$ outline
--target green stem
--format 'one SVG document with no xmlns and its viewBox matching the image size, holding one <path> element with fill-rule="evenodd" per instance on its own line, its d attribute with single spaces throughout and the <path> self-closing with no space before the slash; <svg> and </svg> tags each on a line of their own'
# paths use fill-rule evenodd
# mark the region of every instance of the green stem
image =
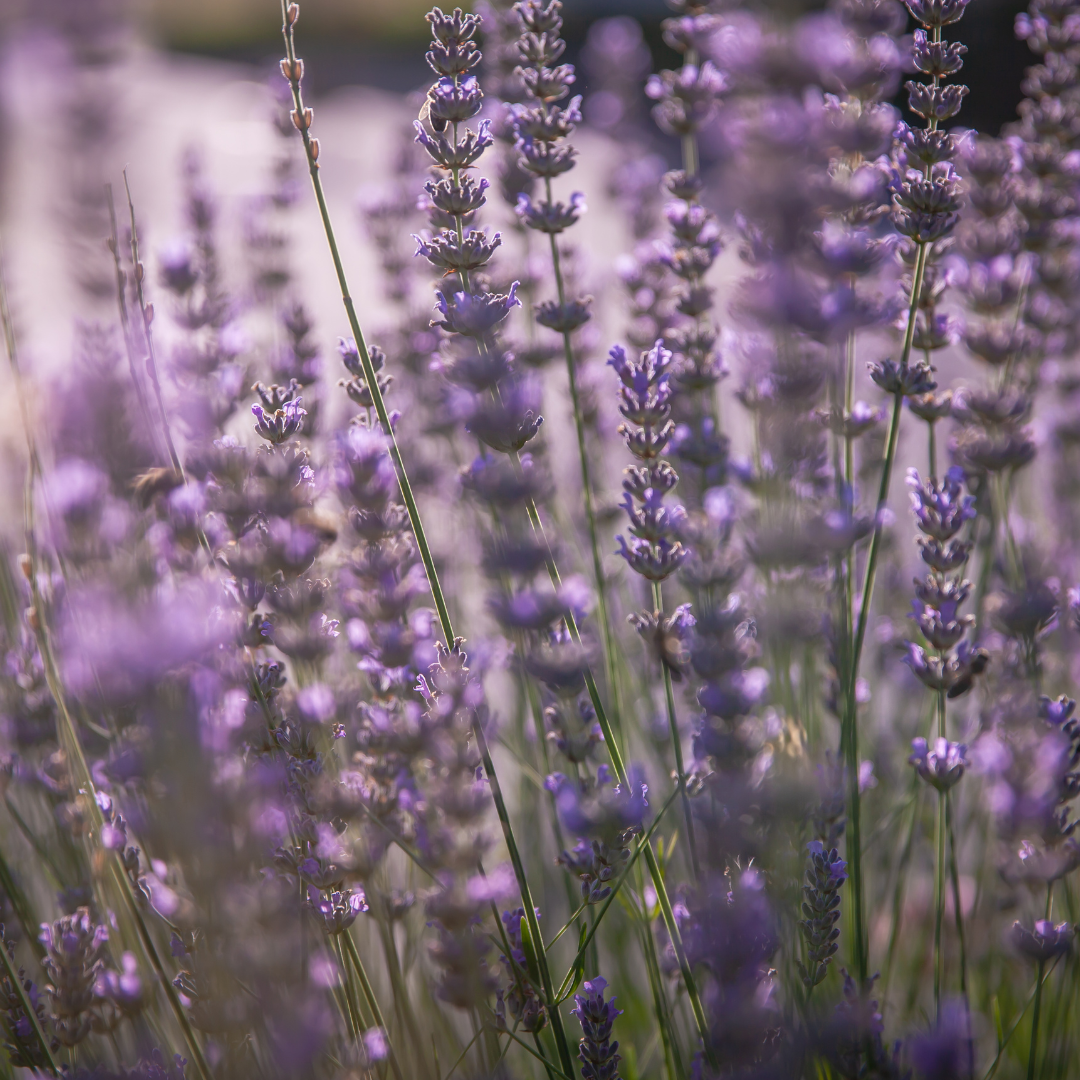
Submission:
<svg viewBox="0 0 1080 1080">
<path fill-rule="evenodd" d="M 396 1080 L 404 1080 L 390 1037 L 390 1032 L 361 960 L 350 931 L 346 931 L 339 935 L 344 942 L 344 947 L 354 969 L 366 1002 L 377 1026 L 382 1029 L 387 1041 L 389 1063 Z"/>
<path fill-rule="evenodd" d="M 606 580 L 599 543 L 585 433 L 570 331 L 564 330 L 562 334 L 565 360 L 578 445 L 582 486 L 594 573 L 597 588 L 598 618 L 602 629 L 605 669 L 615 725 L 619 726 L 620 709 L 618 699 L 618 683 L 615 671 L 615 640 L 609 616 Z M 565 290 L 556 236 L 551 234 L 550 243 L 554 274 L 560 306 L 565 311 Z M 547 199 L 552 202 L 551 179 L 547 178 Z"/>
<path fill-rule="evenodd" d="M 646 915 L 643 919 L 640 929 L 642 950 L 645 958 L 647 975 L 653 998 L 655 1015 L 664 1050 L 664 1054 L 669 1080 L 685 1080 L 684 1069 L 676 1040 L 669 1008 L 664 994 L 654 938 Z"/>
<path fill-rule="evenodd" d="M 345 1017 L 355 1041 L 361 1041 L 364 1031 L 364 1026 L 353 987 L 348 965 L 340 942 L 340 937 L 335 937 L 334 943 L 341 968 L 342 976 L 342 995 L 345 999 Z"/>
<path fill-rule="evenodd" d="M 575 969 L 581 962 L 592 942 L 602 920 L 615 899 L 640 855 L 650 843 L 653 834 L 677 793 L 673 792 L 662 807 L 648 830 L 639 842 L 616 881 L 611 892 L 599 909 L 593 922 L 574 959 L 560 988 L 560 994 L 564 992 Z"/>
<path fill-rule="evenodd" d="M 120 883 L 120 889 L 133 920 L 144 952 L 149 960 L 163 988 L 184 1035 L 187 1046 L 195 1060 L 196 1068 L 203 1080 L 212 1080 L 212 1072 L 181 1003 L 172 981 L 166 973 L 133 893 L 126 873 L 119 863 L 118 853 L 113 867 L 115 876 Z"/>
<path fill-rule="evenodd" d="M 505 1029 L 502 1033 L 508 1035 L 511 1040 L 516 1043 L 524 1049 L 532 1056 L 538 1060 L 549 1070 L 556 1076 L 561 1077 L 565 1080 L 573 1080 L 573 1066 L 571 1065 L 569 1072 L 565 1072 L 549 1062 L 535 1050 L 520 1038 L 511 1030 Z"/>
<path fill-rule="evenodd" d="M 686 828 L 687 841 L 690 851 L 690 861 L 695 881 L 700 879 L 700 871 L 692 813 L 686 786 L 686 777 L 683 759 L 681 738 L 678 725 L 671 672 L 666 662 L 661 657 L 661 666 L 663 674 L 668 719 L 677 773 L 677 783 L 682 803 Z M 652 584 L 653 600 L 657 618 L 662 619 L 664 610 L 661 583 L 655 580 Z"/>
<path fill-rule="evenodd" d="M 944 907 L 944 890 L 946 830 L 945 792 L 940 792 L 938 797 L 937 816 L 937 849 L 934 883 L 935 922 L 934 927 L 934 974 L 933 985 L 935 1014 L 939 1023 L 941 1014 L 941 996 L 943 976 L 943 957 L 941 945 L 941 937 Z"/>
<path fill-rule="evenodd" d="M 849 829 L 851 843 L 850 862 L 856 962 L 861 983 L 868 975 L 868 944 L 865 937 L 864 914 L 864 889 L 859 831 L 860 827 L 860 796 L 858 786 L 858 742 L 856 688 L 862 649 L 864 645 L 884 528 L 884 511 L 887 507 L 893 466 L 895 460 L 904 394 L 898 389 L 894 398 L 877 501 L 875 525 L 870 544 L 865 571 L 858 619 L 849 656 L 842 742 L 846 744 L 850 802 Z M 900 364 L 901 372 L 907 372 L 914 336 L 918 306 L 925 272 L 927 244 L 918 244 L 904 343 Z"/>
<path fill-rule="evenodd" d="M 317 145 L 310 135 L 310 127 L 305 125 L 301 131 L 310 177 L 350 328 L 357 346 L 365 379 L 380 423 L 386 436 L 402 496 L 425 570 L 447 647 L 452 647 L 455 638 L 449 613 L 408 476 L 402 460 L 396 439 L 350 292 L 321 182 Z M 287 59 L 292 77 L 288 76 L 297 117 L 305 117 L 305 108 L 302 97 L 292 22 L 287 14 L 286 0 L 282 0 L 283 31 Z"/>
<path fill-rule="evenodd" d="M 573 1074 L 573 1066 L 565 1031 L 556 1001 L 545 947 L 536 914 L 535 906 L 518 846 L 515 841 L 505 802 L 503 798 L 482 725 L 477 720 L 473 726 L 495 804 L 519 887 L 525 916 L 535 951 L 550 1020 L 564 1071 Z"/>
<path fill-rule="evenodd" d="M 916 773 L 913 777 L 913 797 L 911 807 L 911 817 L 905 842 L 899 862 L 892 903 L 892 916 L 893 922 L 886 956 L 885 971 L 881 992 L 882 1008 L 887 1000 L 896 949 L 898 944 L 903 921 L 903 903 L 908 878 L 907 871 L 914 845 L 914 841 L 918 818 L 918 778 Z"/>
<path fill-rule="evenodd" d="M 967 965 L 966 942 L 958 869 L 958 862 L 951 800 L 946 792 L 945 799 L 945 809 L 948 835 L 949 857 L 949 868 L 953 898 L 955 922 L 959 947 L 961 994 L 963 998 L 965 1010 L 965 1022 L 967 1026 L 968 1062 L 968 1075 L 972 1076 L 974 1068 L 974 1049 L 971 1029 L 970 1006 Z"/>
<path fill-rule="evenodd" d="M 999 1047 L 994 1059 L 982 1080 L 993 1080 L 1002 1057 L 1012 1038 L 1026 1014 L 1028 1009 L 1041 991 L 1041 985 L 1045 978 L 1049 978 L 1061 958 L 1056 958 L 1051 967 L 1044 977 L 1039 978 L 1036 985 L 1020 1013 L 1012 1025 L 1009 1031 L 1000 1042 Z"/>
<path fill-rule="evenodd" d="M 945 898 L 947 811 L 947 793 L 939 790 L 937 808 L 937 847 L 934 884 L 935 918 L 934 941 L 934 998 L 936 1019 L 940 1023 L 941 1015 L 941 995 L 944 972 L 944 960 L 941 940 Z M 942 689 L 937 696 L 938 737 L 946 739 L 946 704 L 945 693 Z"/>
<path fill-rule="evenodd" d="M 1038 965 L 1036 988 L 1035 989 L 1031 1036 L 1026 1076 L 1028 1080 L 1034 1080 L 1038 1045 L 1038 1040 L 1043 984 L 1044 962 L 1040 961 Z"/>
</svg>

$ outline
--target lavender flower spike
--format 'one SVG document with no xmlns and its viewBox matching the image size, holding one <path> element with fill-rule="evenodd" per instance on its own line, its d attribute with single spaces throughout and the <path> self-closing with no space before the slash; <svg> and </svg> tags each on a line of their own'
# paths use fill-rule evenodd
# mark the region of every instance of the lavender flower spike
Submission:
<svg viewBox="0 0 1080 1080">
<path fill-rule="evenodd" d="M 808 842 L 808 863 L 802 908 L 805 919 L 799 924 L 807 941 L 809 965 L 799 964 L 804 983 L 810 989 L 822 982 L 827 974 L 828 964 L 838 948 L 839 928 L 835 926 L 840 916 L 840 902 L 839 889 L 847 879 L 847 863 L 840 858 L 836 849 L 826 850 L 820 841 Z"/>
<path fill-rule="evenodd" d="M 275 447 L 301 431 L 304 417 L 308 414 L 301 406 L 301 398 L 298 397 L 284 403 L 273 413 L 266 412 L 260 404 L 253 404 L 251 410 L 256 419 L 255 431 Z"/>
<path fill-rule="evenodd" d="M 614 997 L 609 1001 L 604 1001 L 604 992 L 608 983 L 601 976 L 583 983 L 584 994 L 575 994 L 576 1007 L 572 1011 L 578 1018 L 582 1028 L 583 1036 L 579 1044 L 579 1056 L 582 1062 L 581 1072 L 584 1080 L 617 1080 L 620 1057 L 617 1052 L 618 1043 L 610 1040 L 613 1022 L 623 1011 L 614 1007 Z"/>
<path fill-rule="evenodd" d="M 1067 921 L 1056 925 L 1047 919 L 1035 921 L 1034 930 L 1029 930 L 1018 921 L 1014 922 L 1009 934 L 1012 943 L 1020 953 L 1040 963 L 1045 963 L 1059 956 L 1065 955 L 1071 951 L 1074 932 Z"/>
<path fill-rule="evenodd" d="M 936 738 L 933 749 L 929 748 L 927 740 L 923 738 L 917 738 L 912 741 L 912 753 L 909 758 L 909 763 L 913 765 L 921 778 L 941 792 L 945 792 L 952 788 L 961 778 L 967 765 L 966 753 L 967 745 L 953 743 L 944 738 Z"/>
</svg>

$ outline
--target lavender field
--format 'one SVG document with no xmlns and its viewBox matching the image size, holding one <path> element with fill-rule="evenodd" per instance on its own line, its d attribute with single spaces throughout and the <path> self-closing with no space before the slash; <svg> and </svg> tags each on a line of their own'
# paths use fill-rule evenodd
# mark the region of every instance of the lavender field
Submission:
<svg viewBox="0 0 1080 1080">
<path fill-rule="evenodd" d="M 0 431 L 0 1077 L 57 1076 L 86 1080 L 1074 1080 L 1080 1076 L 1080 979 L 1073 931 L 1080 914 L 1080 716 L 1071 697 L 1080 681 L 1080 0 L 1034 0 L 1014 21 L 1027 66 L 1015 115 L 975 131 L 964 64 L 1009 74 L 1009 63 L 976 55 L 981 0 L 831 0 L 812 9 L 731 0 L 672 0 L 663 27 L 554 0 L 478 0 L 472 12 L 431 10 L 424 89 L 344 87 L 320 71 L 319 0 L 267 0 L 259 14 L 281 57 L 278 68 L 160 49 L 121 0 L 51 1 L 8 36 L 0 284 L 7 418 Z"/>
</svg>

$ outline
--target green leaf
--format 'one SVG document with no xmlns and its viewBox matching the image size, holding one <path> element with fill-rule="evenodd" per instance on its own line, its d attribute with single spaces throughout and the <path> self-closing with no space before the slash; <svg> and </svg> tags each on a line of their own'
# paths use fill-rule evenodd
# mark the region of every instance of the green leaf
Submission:
<svg viewBox="0 0 1080 1080">
<path fill-rule="evenodd" d="M 539 972 L 539 966 L 527 919 L 523 917 L 520 922 L 520 931 L 523 949 L 526 959 L 526 970 L 530 980 L 538 988 L 541 984 Z"/>
<path fill-rule="evenodd" d="M 584 921 L 580 928 L 578 949 L 572 966 L 565 977 L 556 995 L 556 1002 L 560 1004 L 569 998 L 576 989 L 583 977 L 584 971 L 585 947 L 587 936 L 587 928 Z"/>
</svg>

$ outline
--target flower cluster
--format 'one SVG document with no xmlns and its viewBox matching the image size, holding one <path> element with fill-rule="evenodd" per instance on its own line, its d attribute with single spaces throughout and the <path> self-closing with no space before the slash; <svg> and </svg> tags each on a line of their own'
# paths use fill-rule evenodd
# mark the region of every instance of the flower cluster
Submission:
<svg viewBox="0 0 1080 1080">
<path fill-rule="evenodd" d="M 631 540 L 618 536 L 619 552 L 635 572 L 652 582 L 662 582 L 676 570 L 685 557 L 686 551 L 679 538 L 679 530 L 686 511 L 679 505 L 665 505 L 664 498 L 678 483 L 678 474 L 662 456 L 675 429 L 670 414 L 672 353 L 658 340 L 649 351 L 641 353 L 638 360 L 630 359 L 621 346 L 612 347 L 608 362 L 620 379 L 619 408 L 626 422 L 618 427 L 631 453 L 641 464 L 629 468 L 624 472 L 622 505 L 629 518 Z"/>
<path fill-rule="evenodd" d="M 808 864 L 803 894 L 802 910 L 805 917 L 800 926 L 807 944 L 807 964 L 800 963 L 800 972 L 807 987 L 812 989 L 825 979 L 831 959 L 838 949 L 837 938 L 841 935 L 836 925 L 840 917 L 840 888 L 847 879 L 846 862 L 840 858 L 836 848 L 826 851 L 819 840 L 808 843 Z"/>
<path fill-rule="evenodd" d="M 610 1039 L 615 1019 L 623 1012 L 614 1006 L 614 997 L 605 1000 L 606 980 L 600 977 L 585 981 L 583 987 L 585 994 L 575 994 L 575 1008 L 571 1011 L 578 1017 L 582 1030 L 582 1038 L 579 1044 L 579 1056 L 582 1062 L 582 1075 L 585 1080 L 615 1080 L 618 1076 L 618 1042 Z"/>
<path fill-rule="evenodd" d="M 967 631 L 974 623 L 974 616 L 960 614 L 959 609 L 970 593 L 971 583 L 961 576 L 972 546 L 957 536 L 965 524 L 975 516 L 974 499 L 963 491 L 963 470 L 955 467 L 940 481 L 923 481 L 914 469 L 909 472 L 908 482 L 912 506 L 920 532 L 919 545 L 923 561 L 930 569 L 925 579 L 915 581 L 916 593 L 912 616 L 921 635 L 933 651 L 908 641 L 905 661 L 916 676 L 930 689 L 946 693 L 949 698 L 961 696 L 972 688 L 974 678 L 984 671 L 989 660 L 989 652 L 965 639 Z"/>
</svg>

